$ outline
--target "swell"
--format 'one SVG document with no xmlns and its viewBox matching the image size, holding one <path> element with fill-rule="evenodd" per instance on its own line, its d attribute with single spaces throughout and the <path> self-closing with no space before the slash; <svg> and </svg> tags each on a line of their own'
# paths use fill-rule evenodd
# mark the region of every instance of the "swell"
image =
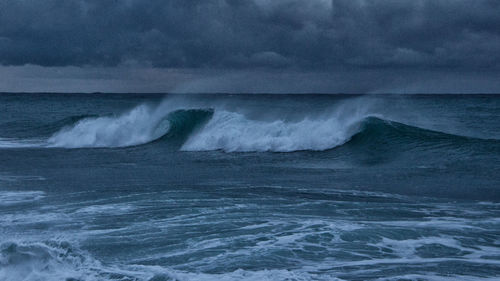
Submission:
<svg viewBox="0 0 500 281">
<path fill-rule="evenodd" d="M 378 115 L 362 114 L 345 116 L 333 115 L 316 118 L 308 118 L 295 122 L 287 122 L 282 120 L 266 121 L 249 120 L 242 114 L 221 111 L 223 112 L 215 112 L 214 116 L 202 130 L 191 136 L 181 149 L 187 151 L 202 151 L 219 150 L 227 152 L 254 152 L 259 151 L 282 152 L 307 151 L 326 151 L 342 146 L 346 146 L 360 149 L 369 149 L 376 150 L 381 148 L 398 150 L 419 149 L 431 149 L 448 148 L 474 151 L 478 148 L 487 151 L 500 151 L 500 141 L 495 139 L 482 139 L 456 135 L 435 131 L 385 119 Z"/>
<path fill-rule="evenodd" d="M 72 125 L 81 120 L 88 118 L 98 117 L 94 115 L 78 115 L 66 117 L 56 121 L 47 123 L 40 123 L 36 121 L 30 120 L 20 120 L 0 123 L 0 129 L 2 133 L 10 136 L 14 136 L 17 138 L 32 138 L 37 137 L 37 138 L 50 136 L 58 131 L 63 127 Z"/>
<path fill-rule="evenodd" d="M 353 136 L 345 145 L 357 147 L 371 147 L 375 146 L 396 147 L 403 147 L 407 149 L 414 148 L 424 149 L 445 148 L 467 149 L 468 148 L 485 148 L 497 151 L 500 151 L 500 140 L 494 139 L 482 139 L 452 134 L 413 126 L 399 122 L 371 116 L 364 119 L 360 127 L 360 131 Z"/>
<path fill-rule="evenodd" d="M 0 139 L 0 147 L 22 148 L 29 147 L 61 147 L 65 148 L 126 147 L 155 143 L 172 144 L 184 151 L 207 151 L 218 150 L 228 152 L 261 152 L 326 151 L 341 146 L 360 148 L 380 148 L 399 149 L 452 147 L 460 149 L 479 146 L 494 151 L 500 150 L 500 141 L 495 139 L 487 140 L 449 134 L 408 125 L 403 123 L 385 119 L 381 116 L 359 111 L 346 113 L 341 110 L 333 111 L 321 116 L 306 117 L 297 121 L 283 120 L 260 120 L 250 119 L 246 115 L 233 111 L 206 109 L 180 109 L 168 111 L 164 108 L 141 105 L 128 112 L 115 116 L 73 116 L 39 127 L 33 131 L 39 135 L 39 139 Z M 43 135 L 49 135 L 44 140 Z"/>
</svg>

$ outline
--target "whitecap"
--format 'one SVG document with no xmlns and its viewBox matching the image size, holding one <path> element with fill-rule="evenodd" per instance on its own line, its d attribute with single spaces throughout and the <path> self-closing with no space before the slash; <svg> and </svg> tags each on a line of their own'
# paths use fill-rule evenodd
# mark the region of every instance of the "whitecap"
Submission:
<svg viewBox="0 0 500 281">
<path fill-rule="evenodd" d="M 160 122 L 165 116 L 165 113 L 158 112 L 156 109 L 146 105 L 139 105 L 130 111 L 118 116 L 107 117 L 87 118 L 82 120 L 71 126 L 66 127 L 57 132 L 47 140 L 48 146 L 53 147 L 75 148 L 86 147 L 122 147 L 136 145 L 150 142 L 164 135 L 169 129 L 168 122 L 164 123 Z"/>
<path fill-rule="evenodd" d="M 241 113 L 223 111 L 216 111 L 213 117 L 203 129 L 191 136 L 181 149 L 185 151 L 198 151 L 221 150 L 228 152 L 240 152 L 263 151 L 286 152 L 305 150 L 326 150 L 344 144 L 358 131 L 358 124 L 366 116 L 362 115 L 349 118 L 340 118 L 336 113 L 332 116 L 316 118 L 307 118 L 296 122 L 280 120 L 266 121 L 249 119 Z"/>
</svg>

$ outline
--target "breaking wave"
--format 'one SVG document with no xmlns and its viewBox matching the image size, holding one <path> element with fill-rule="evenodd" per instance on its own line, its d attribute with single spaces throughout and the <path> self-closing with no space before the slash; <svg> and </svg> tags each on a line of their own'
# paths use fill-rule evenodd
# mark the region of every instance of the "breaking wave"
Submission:
<svg viewBox="0 0 500 281">
<path fill-rule="evenodd" d="M 158 111 L 153 109 L 146 105 L 142 105 L 135 108 L 129 112 L 120 116 L 88 118 L 79 121 L 72 126 L 68 126 L 53 135 L 47 140 L 48 146 L 53 147 L 78 148 L 85 147 L 124 147 L 138 145 L 148 143 L 156 140 L 168 134 L 174 134 L 188 130 L 197 122 L 202 122 L 204 118 L 208 117 L 212 114 L 211 110 L 178 110 L 165 115 Z"/>
<path fill-rule="evenodd" d="M 241 113 L 222 111 L 215 113 L 213 117 L 203 129 L 191 136 L 181 149 L 187 151 L 222 150 L 228 152 L 268 151 L 283 152 L 288 152 L 302 150 L 327 150 L 343 144 L 347 141 L 358 131 L 360 122 L 364 119 L 361 115 L 345 118 L 336 115 L 314 119 L 308 118 L 294 122 L 289 122 L 281 120 L 269 121 L 249 120 Z"/>
<path fill-rule="evenodd" d="M 183 151 L 207 151 L 218 150 L 228 152 L 260 152 L 325 151 L 345 144 L 354 145 L 375 145 L 399 144 L 424 146 L 429 145 L 468 145 L 472 143 L 495 143 L 494 149 L 498 149 L 499 140 L 475 139 L 416 127 L 386 119 L 380 115 L 363 110 L 348 110 L 341 108 L 332 109 L 328 113 L 291 120 L 284 119 L 260 119 L 250 118 L 243 113 L 221 109 L 202 109 L 184 108 L 169 110 L 162 106 L 153 107 L 146 105 L 141 105 L 121 115 L 113 116 L 81 116 L 69 117 L 55 123 L 41 127 L 39 135 L 52 131 L 56 131 L 44 139 L 0 139 L 0 147 L 7 148 L 50 147 L 70 148 L 115 147 L 125 147 L 141 145 L 159 141 L 174 144 Z"/>
</svg>

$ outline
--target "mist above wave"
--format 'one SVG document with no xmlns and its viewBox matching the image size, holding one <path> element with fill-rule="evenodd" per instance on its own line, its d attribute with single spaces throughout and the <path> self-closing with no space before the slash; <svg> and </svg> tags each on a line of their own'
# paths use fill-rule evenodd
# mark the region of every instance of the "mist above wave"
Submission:
<svg viewBox="0 0 500 281">
<path fill-rule="evenodd" d="M 120 147 L 136 145 L 146 143 L 154 140 L 165 134 L 169 129 L 168 122 L 164 122 L 162 126 L 159 124 L 163 116 L 157 113 L 156 110 L 146 105 L 139 105 L 130 111 L 119 116 L 90 118 L 83 119 L 72 126 L 65 127 L 56 133 L 47 140 L 48 145 L 54 147 L 76 148 L 81 147 Z"/>
<path fill-rule="evenodd" d="M 342 144 L 349 140 L 351 136 L 357 132 L 359 123 L 365 116 L 341 116 L 336 112 L 329 116 L 314 118 L 308 118 L 298 121 L 288 121 L 280 120 L 264 121 L 247 119 L 243 114 L 233 112 L 221 111 L 215 113 L 213 117 L 201 131 L 192 135 L 186 143 L 182 146 L 181 150 L 192 151 L 222 150 L 226 152 L 272 151 L 277 152 L 287 152 L 303 150 L 327 150 Z"/>
<path fill-rule="evenodd" d="M 357 132 L 359 123 L 367 116 L 366 108 L 357 103 L 345 103 L 337 106 L 321 114 L 311 114 L 292 120 L 284 118 L 269 118 L 257 119 L 249 117 L 243 113 L 227 109 L 221 106 L 209 115 L 197 116 L 197 111 L 208 112 L 208 109 L 191 109 L 187 106 L 173 105 L 165 102 L 155 107 L 144 105 L 140 105 L 127 112 L 117 116 L 91 117 L 80 120 L 72 125 L 64 127 L 47 139 L 47 146 L 52 147 L 77 148 L 88 147 L 124 147 L 145 144 L 156 140 L 182 127 L 188 127 L 187 140 L 182 146 L 180 150 L 191 151 L 222 150 L 227 152 L 246 151 L 268 151 L 285 152 L 301 150 L 325 150 L 341 145 L 349 140 L 351 136 Z M 199 130 L 193 129 L 199 126 Z"/>
<path fill-rule="evenodd" d="M 67 117 L 62 121 L 48 127 L 56 129 L 49 137 L 33 139 L 14 139 L 6 138 L 0 139 L 0 148 L 58 147 L 62 148 L 125 147 L 141 145 L 161 140 L 165 143 L 175 144 L 175 148 L 184 151 L 204 151 L 219 150 L 227 152 L 289 152 L 306 150 L 317 151 L 328 150 L 352 141 L 357 144 L 376 143 L 383 145 L 389 143 L 403 144 L 447 142 L 453 144 L 458 141 L 464 143 L 465 138 L 437 131 L 431 131 L 412 125 L 412 119 L 401 122 L 394 122 L 392 117 L 385 117 L 385 111 L 379 106 L 375 106 L 367 99 L 350 99 L 341 101 L 331 105 L 322 106 L 321 110 L 305 106 L 303 108 L 286 106 L 276 107 L 275 111 L 252 106 L 244 101 L 235 105 L 228 105 L 220 101 L 210 102 L 191 102 L 187 100 L 175 101 L 167 99 L 157 105 L 141 104 L 124 113 L 116 115 Z"/>
</svg>

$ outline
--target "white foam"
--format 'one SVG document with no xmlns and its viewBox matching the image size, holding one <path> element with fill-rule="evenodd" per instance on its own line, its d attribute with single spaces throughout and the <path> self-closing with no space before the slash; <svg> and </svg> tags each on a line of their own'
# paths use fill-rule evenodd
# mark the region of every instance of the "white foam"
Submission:
<svg viewBox="0 0 500 281">
<path fill-rule="evenodd" d="M 41 140 L 37 139 L 26 139 L 6 138 L 0 138 L 0 148 L 26 148 L 39 147 L 43 145 L 45 143 Z"/>
<path fill-rule="evenodd" d="M 169 129 L 168 121 L 160 124 L 166 113 L 146 105 L 140 105 L 129 111 L 119 116 L 109 117 L 88 118 L 84 119 L 69 127 L 64 128 L 49 138 L 47 142 L 49 147 L 63 147 L 67 148 L 90 147 L 120 147 L 136 145 L 150 142 L 164 135 Z"/>
<path fill-rule="evenodd" d="M 428 220 L 420 221 L 409 220 L 403 221 L 384 221 L 376 222 L 382 225 L 387 226 L 410 227 L 424 228 L 443 229 L 457 230 L 470 229 L 483 230 L 483 228 L 477 224 L 482 223 L 490 223 L 494 221 L 490 218 L 483 220 L 478 220 L 476 219 L 472 220 L 460 218 L 448 217 L 442 217 L 440 218 L 429 218 Z"/>
<path fill-rule="evenodd" d="M 61 213 L 49 213 L 29 212 L 23 211 L 25 212 L 18 212 L 10 214 L 4 214 L 0 216 L 0 223 L 3 224 L 4 228 L 17 226 L 43 223 L 47 224 L 48 223 L 56 225 L 66 223 L 68 224 L 74 222 L 68 215 Z"/>
<path fill-rule="evenodd" d="M 130 205 L 126 204 L 107 204 L 103 205 L 93 205 L 82 208 L 77 210 L 76 213 L 82 213 L 91 215 L 102 214 L 112 214 L 114 215 L 127 213 L 135 209 L 134 208 L 134 207 Z"/>
<path fill-rule="evenodd" d="M 485 277 L 469 276 L 449 275 L 445 276 L 432 274 L 407 274 L 403 275 L 374 279 L 381 281 L 389 281 L 412 280 L 416 280 L 439 281 L 456 281 L 460 280 L 469 281 L 487 281 L 489 280 L 494 281 L 499 280 L 495 277 Z"/>
<path fill-rule="evenodd" d="M 216 274 L 180 271 L 158 266 L 126 265 L 104 265 L 85 252 L 67 242 L 48 241 L 44 242 L 25 242 L 5 242 L 0 245 L 0 280 L 10 281 L 19 280 L 33 281 L 38 280 L 62 280 L 71 279 L 91 281 L 98 280 L 184 280 L 215 280 L 219 281 L 232 280 L 246 280 L 250 281 L 257 280 L 342 280 L 329 273 L 312 273 L 303 269 L 287 270 L 283 269 L 261 270 L 252 271 L 239 269 L 235 271 Z"/>
<path fill-rule="evenodd" d="M 296 270 L 266 270 L 252 271 L 239 269 L 233 272 L 218 274 L 196 273 L 188 273 L 172 271 L 164 275 L 178 281 L 198 280 L 231 281 L 235 280 L 256 281 L 260 281 L 291 280 L 303 281 L 312 280 L 325 280 L 338 281 L 342 280 L 330 274 L 317 274 Z"/>
<path fill-rule="evenodd" d="M 17 243 L 12 242 L 0 244 L 0 280 L 8 281 L 21 280 L 64 280 L 68 278 L 76 278 L 87 277 L 81 280 L 88 280 L 97 279 L 93 272 L 83 272 L 85 258 L 70 253 L 68 248 L 63 247 L 51 246 L 44 243 Z"/>
<path fill-rule="evenodd" d="M 198 151 L 221 150 L 228 152 L 268 151 L 283 152 L 306 150 L 326 150 L 341 145 L 350 139 L 358 130 L 358 124 L 366 115 L 348 116 L 338 115 L 342 112 L 334 112 L 329 116 L 325 116 L 314 118 L 306 118 L 300 121 L 291 121 L 277 120 L 265 121 L 249 119 L 241 113 L 223 111 L 216 111 L 213 117 L 203 129 L 191 136 L 181 149 L 185 151 Z"/>
<path fill-rule="evenodd" d="M 383 237 L 381 242 L 377 243 L 371 245 L 382 248 L 389 248 L 393 250 L 396 254 L 402 258 L 413 258 L 417 257 L 416 252 L 417 248 L 427 245 L 436 244 L 442 245 L 447 247 L 456 249 L 461 250 L 469 250 L 460 245 L 455 239 L 447 237 L 424 237 L 415 239 L 396 240 Z"/>
<path fill-rule="evenodd" d="M 42 181 L 47 179 L 41 176 L 26 176 L 12 175 L 0 174 L 0 181 L 14 182 L 19 181 Z"/>
<path fill-rule="evenodd" d="M 111 266 L 105 266 L 86 252 L 65 241 L 46 241 L 42 242 L 22 241 L 8 241 L 0 244 L 0 280 L 5 281 L 13 281 L 22 280 L 29 281 L 52 280 L 71 280 L 94 281 L 117 280 L 148 280 L 155 274 L 150 271 L 140 270 L 129 270 L 125 267 Z"/>
<path fill-rule="evenodd" d="M 183 146 L 181 150 L 190 151 L 223 150 L 228 152 L 239 151 L 269 151 L 286 152 L 302 150 L 324 150 L 333 148 L 346 142 L 358 131 L 359 123 L 365 118 L 373 115 L 373 111 L 369 111 L 370 105 L 363 100 L 350 100 L 333 106 L 325 114 L 309 113 L 301 120 L 291 120 L 271 118 L 260 120 L 251 119 L 243 113 L 234 111 L 239 109 L 227 110 L 224 104 L 213 104 L 209 106 L 216 109 L 213 117 L 201 130 L 191 136 Z M 123 147 L 144 144 L 159 138 L 168 132 L 170 128 L 170 122 L 164 118 L 176 109 L 184 109 L 205 107 L 208 105 L 195 104 L 185 101 L 167 100 L 155 106 L 140 105 L 125 113 L 115 116 L 85 118 L 72 125 L 63 128 L 54 134 L 46 140 L 28 140 L 0 139 L 0 148 L 49 147 L 79 148 L 88 147 Z"/>
</svg>

